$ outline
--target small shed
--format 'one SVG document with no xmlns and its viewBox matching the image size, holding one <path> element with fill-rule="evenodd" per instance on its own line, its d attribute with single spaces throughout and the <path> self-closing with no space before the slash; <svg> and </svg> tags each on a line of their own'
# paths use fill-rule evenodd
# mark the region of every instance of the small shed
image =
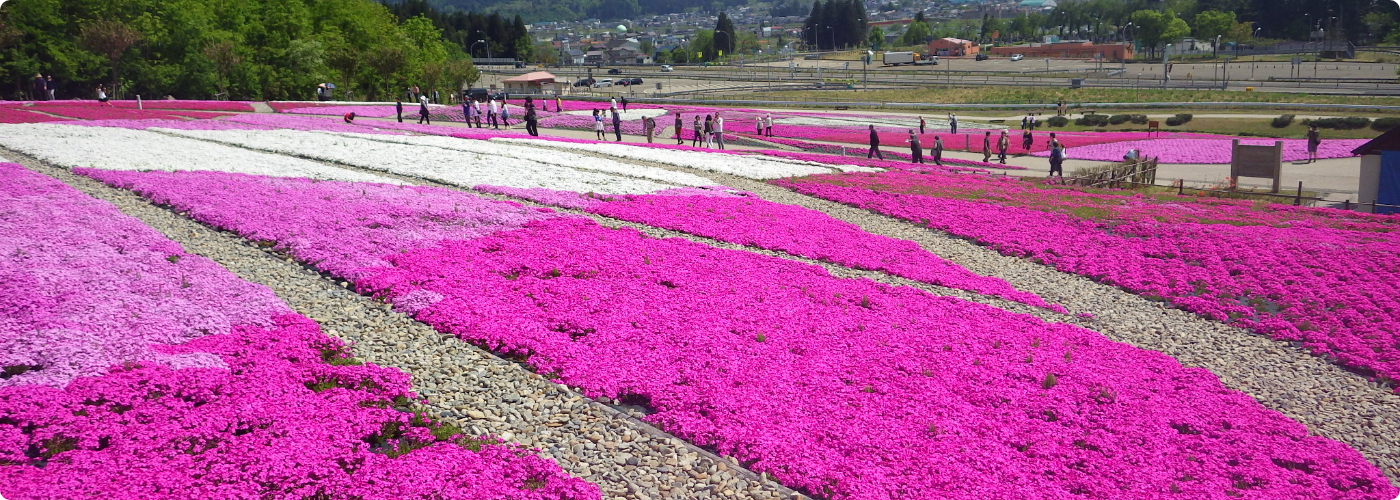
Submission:
<svg viewBox="0 0 1400 500">
<path fill-rule="evenodd" d="M 555 75 L 548 72 L 539 71 L 541 72 L 532 72 L 507 79 L 502 82 L 505 91 L 510 93 L 541 94 L 555 91 Z"/>
<path fill-rule="evenodd" d="M 1391 214 L 1400 213 L 1400 127 L 1396 127 L 1357 148 L 1352 153 L 1362 156 L 1360 173 L 1359 194 L 1360 210 L 1380 214 Z"/>
</svg>

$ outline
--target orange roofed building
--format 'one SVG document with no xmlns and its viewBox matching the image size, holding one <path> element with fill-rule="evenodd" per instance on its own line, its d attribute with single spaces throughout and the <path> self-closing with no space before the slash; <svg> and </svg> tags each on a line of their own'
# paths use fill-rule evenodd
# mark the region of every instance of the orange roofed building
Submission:
<svg viewBox="0 0 1400 500">
<path fill-rule="evenodd" d="M 967 40 L 955 38 L 940 38 L 929 43 L 928 48 L 929 54 L 944 57 L 955 57 L 976 55 L 980 51 L 980 47 L 974 42 Z"/>
<path fill-rule="evenodd" d="M 1096 55 L 1101 54 L 1104 60 L 1121 60 L 1133 58 L 1132 46 L 1128 44 L 1101 44 L 1097 45 L 1087 41 L 1067 41 L 1045 44 L 1038 44 L 1015 46 L 994 47 L 990 51 L 993 56 L 1008 56 L 1016 54 L 1022 54 L 1027 58 L 1095 59 Z"/>
</svg>

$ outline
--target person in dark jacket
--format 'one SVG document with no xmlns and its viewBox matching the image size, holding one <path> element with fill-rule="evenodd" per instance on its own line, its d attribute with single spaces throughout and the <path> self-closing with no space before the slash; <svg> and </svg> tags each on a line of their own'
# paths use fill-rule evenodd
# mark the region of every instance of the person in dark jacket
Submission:
<svg viewBox="0 0 1400 500">
<path fill-rule="evenodd" d="M 909 139 L 906 141 L 910 144 L 911 152 L 911 163 L 922 164 L 924 163 L 921 144 L 919 136 L 911 129 L 909 132 Z"/>
<path fill-rule="evenodd" d="M 47 84 L 41 74 L 36 73 L 32 83 L 34 95 L 34 100 L 39 101 L 47 100 Z"/>
<path fill-rule="evenodd" d="M 616 139 L 619 143 L 621 140 L 621 119 L 619 114 L 617 110 L 613 108 L 612 113 L 612 123 Z"/>
<path fill-rule="evenodd" d="M 883 157 L 879 149 L 879 137 L 873 125 L 869 125 L 869 150 L 866 158 L 877 157 L 883 161 Z"/>
<path fill-rule="evenodd" d="M 430 124 L 429 111 L 427 104 L 427 98 L 420 96 L 419 124 Z"/>
<path fill-rule="evenodd" d="M 678 109 L 675 113 L 674 127 L 677 141 L 677 145 L 683 145 L 684 141 L 683 136 L 683 121 L 681 113 Z"/>
<path fill-rule="evenodd" d="M 401 99 L 396 99 L 396 113 L 398 123 L 403 123 L 402 115 L 403 111 L 403 105 Z"/>
<path fill-rule="evenodd" d="M 524 120 L 525 120 L 527 133 L 532 136 L 539 136 L 537 125 L 538 121 L 537 113 L 533 104 L 528 102 L 527 105 Z"/>
</svg>

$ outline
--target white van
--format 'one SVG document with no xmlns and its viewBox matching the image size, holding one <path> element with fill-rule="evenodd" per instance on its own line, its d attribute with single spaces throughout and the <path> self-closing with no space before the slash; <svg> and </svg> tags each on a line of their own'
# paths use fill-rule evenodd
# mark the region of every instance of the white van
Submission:
<svg viewBox="0 0 1400 500">
<path fill-rule="evenodd" d="M 613 85 L 613 79 L 602 79 L 593 84 L 593 88 L 597 88 L 612 87 Z"/>
</svg>

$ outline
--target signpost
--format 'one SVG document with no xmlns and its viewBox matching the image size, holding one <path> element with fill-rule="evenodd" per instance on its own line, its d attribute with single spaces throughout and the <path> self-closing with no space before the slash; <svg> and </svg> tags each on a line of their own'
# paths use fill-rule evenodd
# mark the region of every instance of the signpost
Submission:
<svg viewBox="0 0 1400 500">
<path fill-rule="evenodd" d="M 1273 146 L 1241 145 L 1239 140 L 1232 140 L 1232 155 L 1230 167 L 1230 177 L 1237 181 L 1241 177 L 1267 178 L 1272 180 L 1272 193 L 1278 193 L 1280 188 L 1283 142 L 1277 140 Z"/>
</svg>

